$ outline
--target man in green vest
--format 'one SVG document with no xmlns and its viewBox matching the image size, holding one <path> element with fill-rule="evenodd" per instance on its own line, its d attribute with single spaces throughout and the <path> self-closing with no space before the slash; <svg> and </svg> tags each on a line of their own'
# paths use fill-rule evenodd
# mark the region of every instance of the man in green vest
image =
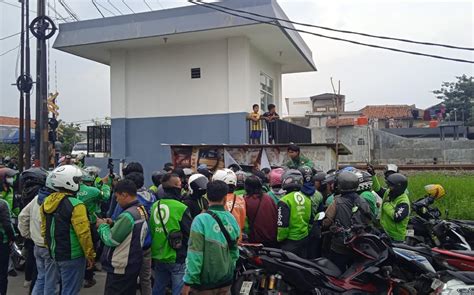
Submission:
<svg viewBox="0 0 474 295">
<path fill-rule="evenodd" d="M 399 173 L 395 173 L 388 176 L 386 180 L 388 188 L 385 192 L 381 209 L 381 213 L 380 222 L 385 232 L 395 241 L 405 241 L 407 226 L 409 221 L 410 207 L 410 202 L 406 192 L 408 181 L 406 177 Z"/>
<path fill-rule="evenodd" d="M 81 171 L 77 166 L 69 165 L 64 165 L 56 168 L 49 174 L 46 182 L 48 186 L 58 191 L 49 195 L 40 208 L 41 220 L 41 231 L 52 258 L 56 261 L 58 270 L 62 284 L 62 295 L 69 294 L 73 295 L 78 294 L 83 282 L 86 265 L 91 269 L 94 265 L 96 254 L 94 250 L 88 217 L 85 204 L 74 196 L 79 190 L 79 186 L 83 175 Z"/>
<path fill-rule="evenodd" d="M 8 276 L 9 257 L 10 249 L 10 243 L 13 242 L 15 236 L 13 227 L 11 222 L 11 218 L 10 211 L 8 203 L 4 200 L 0 199 L 0 295 L 7 294 Z"/>
<path fill-rule="evenodd" d="M 300 147 L 294 144 L 290 144 L 287 149 L 287 152 L 289 159 L 288 163 L 287 161 L 284 166 L 288 167 L 290 169 L 297 169 L 302 166 L 307 166 L 311 168 L 315 167 L 314 166 L 313 162 L 309 159 L 301 154 Z"/>
<path fill-rule="evenodd" d="M 153 288 L 153 295 L 164 295 L 169 281 L 171 281 L 172 295 L 180 295 L 184 284 L 183 279 L 185 268 L 185 262 L 192 218 L 189 210 L 187 206 L 181 202 L 182 198 L 181 193 L 181 178 L 176 174 L 172 173 L 166 174 L 162 177 L 162 185 L 164 192 L 164 197 L 154 203 L 151 209 L 150 223 L 150 227 L 152 239 L 152 258 L 154 262 L 155 274 L 155 282 Z"/>
<path fill-rule="evenodd" d="M 303 184 L 303 175 L 297 170 L 289 170 L 282 176 L 282 187 L 287 193 L 278 203 L 278 215 L 277 224 L 278 228 L 277 235 L 277 241 L 281 243 L 281 247 L 283 250 L 292 252 L 304 258 L 306 254 L 307 238 L 309 234 L 309 228 L 312 223 L 312 206 L 310 198 L 303 194 L 300 190 Z"/>
</svg>

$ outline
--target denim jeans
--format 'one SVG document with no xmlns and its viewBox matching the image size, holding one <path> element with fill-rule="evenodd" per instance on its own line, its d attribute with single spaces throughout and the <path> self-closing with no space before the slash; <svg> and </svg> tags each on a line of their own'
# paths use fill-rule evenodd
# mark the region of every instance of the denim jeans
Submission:
<svg viewBox="0 0 474 295">
<path fill-rule="evenodd" d="M 153 295 L 164 295 L 167 287 L 171 279 L 172 295 L 179 295 L 184 285 L 183 277 L 185 272 L 185 263 L 174 263 L 169 264 L 156 262 L 154 266 L 155 276 L 155 282 L 153 288 Z"/>
<path fill-rule="evenodd" d="M 34 245 L 34 255 L 36 259 L 37 273 L 37 277 L 35 285 L 32 292 L 32 295 L 48 295 L 55 294 L 56 288 L 58 281 L 59 277 L 58 270 L 55 263 L 51 257 L 47 248 L 39 247 Z"/>
<path fill-rule="evenodd" d="M 56 263 L 60 276 L 62 287 L 61 295 L 78 295 L 83 283 L 85 270 L 86 266 L 86 259 L 83 257 L 77 259 L 62 261 L 56 261 Z"/>
</svg>

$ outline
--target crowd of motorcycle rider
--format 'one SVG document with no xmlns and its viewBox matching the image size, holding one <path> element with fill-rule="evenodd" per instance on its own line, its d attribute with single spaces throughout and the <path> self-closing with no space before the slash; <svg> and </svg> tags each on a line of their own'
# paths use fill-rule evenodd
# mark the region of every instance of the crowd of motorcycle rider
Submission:
<svg viewBox="0 0 474 295">
<path fill-rule="evenodd" d="M 168 288 L 174 294 L 229 294 L 239 250 L 236 246 L 238 242 L 258 243 L 292 252 L 304 258 L 327 257 L 343 271 L 352 263 L 352 256 L 343 239 L 336 231 L 322 238 L 321 231 L 330 231 L 336 227 L 346 228 L 355 225 L 377 227 L 394 241 L 404 241 L 410 213 L 410 204 L 407 194 L 408 179 L 399 172 L 397 166 L 389 163 L 384 172 L 386 187 L 382 187 L 373 168 L 369 166 L 366 171 L 350 167 L 324 172 L 315 170 L 312 162 L 302 155 L 298 146 L 293 144 L 288 147 L 289 161 L 281 168 L 244 172 L 237 164 L 212 172 L 204 165 L 200 165 L 195 172 L 188 168 L 180 169 L 167 162 L 162 171 L 152 172 L 152 187 L 146 188 L 143 168 L 140 163 L 131 162 L 122 169 L 122 177 L 112 173 L 101 179 L 100 170 L 93 166 L 80 168 L 69 161 L 49 172 L 39 168 L 32 168 L 21 173 L 9 168 L 0 168 L 3 175 L 0 198 L 0 295 L 7 293 L 8 274 L 15 275 L 9 256 L 11 243 L 20 235 L 25 239 L 26 265 L 25 287 L 29 287 L 32 294 L 55 294 L 58 287 L 62 294 L 78 294 L 81 288 L 89 288 L 95 285 L 94 273 L 101 268 L 107 272 L 104 294 L 135 294 L 137 279 L 142 294 L 164 294 Z M 17 229 L 10 223 L 13 218 L 19 219 Z"/>
</svg>

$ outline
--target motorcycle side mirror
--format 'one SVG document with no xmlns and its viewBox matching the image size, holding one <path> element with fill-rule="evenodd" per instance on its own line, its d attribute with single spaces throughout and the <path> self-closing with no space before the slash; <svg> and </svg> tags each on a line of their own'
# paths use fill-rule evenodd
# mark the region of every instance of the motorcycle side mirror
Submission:
<svg viewBox="0 0 474 295">
<path fill-rule="evenodd" d="M 317 214 L 315 219 L 319 221 L 324 219 L 325 217 L 325 212 L 321 212 L 317 213 Z"/>
</svg>

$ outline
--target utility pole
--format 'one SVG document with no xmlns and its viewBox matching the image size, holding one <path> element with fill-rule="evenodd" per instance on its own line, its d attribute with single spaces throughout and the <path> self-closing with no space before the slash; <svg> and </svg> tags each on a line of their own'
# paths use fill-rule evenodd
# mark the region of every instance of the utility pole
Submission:
<svg viewBox="0 0 474 295">
<path fill-rule="evenodd" d="M 49 165 L 48 122 L 47 93 L 47 53 L 46 40 L 52 37 L 56 31 L 56 27 L 53 21 L 49 17 L 45 15 L 46 9 L 46 4 L 45 0 L 38 0 L 37 10 L 38 14 L 29 26 L 32 33 L 37 39 L 37 53 L 36 57 L 37 69 L 37 77 L 36 81 L 37 85 L 36 98 L 36 119 L 37 123 L 35 132 L 36 136 L 35 140 L 36 144 L 35 148 L 36 152 L 36 162 L 39 157 L 39 163 L 43 168 L 48 169 Z"/>
<path fill-rule="evenodd" d="M 20 92 L 19 113 L 19 158 L 18 156 L 19 171 L 23 171 L 24 165 L 24 129 L 25 131 L 24 124 L 25 120 L 24 115 L 25 110 L 24 101 L 24 91 L 17 84 L 17 88 L 18 88 Z M 25 73 L 24 72 L 25 67 L 24 64 L 24 54 L 25 46 L 24 42 L 25 34 L 25 5 L 24 1 L 21 1 L 21 23 L 20 46 L 20 68 L 21 76 L 23 77 Z"/>
<path fill-rule="evenodd" d="M 337 93 L 334 85 L 332 77 L 331 78 L 331 83 L 333 90 L 334 95 L 333 96 L 333 100 L 335 105 L 336 111 L 336 136 L 335 134 L 336 140 L 335 138 L 336 146 L 336 152 L 335 150 L 336 156 L 336 164 L 335 169 L 340 169 L 338 168 L 339 158 L 339 117 L 340 97 L 340 79 L 338 82 L 338 89 Z"/>
<path fill-rule="evenodd" d="M 26 119 L 25 126 L 25 137 L 26 135 L 25 144 L 25 168 L 28 169 L 31 167 L 31 121 L 30 98 L 30 93 L 31 87 L 25 94 L 25 121 Z M 29 29 L 26 30 L 25 45 L 25 74 L 31 81 L 30 70 L 30 60 Z M 26 2 L 25 7 L 25 19 L 26 19 L 25 23 L 29 26 L 29 0 L 23 0 L 23 2 Z"/>
</svg>

